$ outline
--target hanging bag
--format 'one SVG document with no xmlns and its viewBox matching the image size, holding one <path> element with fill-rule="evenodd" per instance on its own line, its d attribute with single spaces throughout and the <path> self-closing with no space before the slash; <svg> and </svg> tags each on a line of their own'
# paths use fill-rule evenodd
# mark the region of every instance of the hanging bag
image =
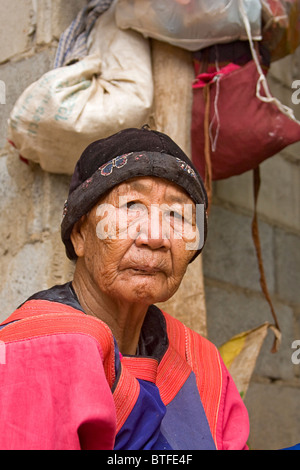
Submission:
<svg viewBox="0 0 300 470">
<path fill-rule="evenodd" d="M 83 150 L 93 141 L 107 136 L 127 127 L 141 127 L 148 119 L 153 101 L 153 81 L 149 41 L 134 31 L 122 31 L 116 26 L 114 16 L 114 6 L 103 13 L 96 22 L 88 38 L 87 55 L 76 63 L 56 68 L 48 72 L 37 81 L 29 86 L 20 97 L 11 112 L 8 130 L 8 139 L 23 158 L 39 163 L 44 170 L 55 173 L 72 174 L 75 164 Z"/>
</svg>

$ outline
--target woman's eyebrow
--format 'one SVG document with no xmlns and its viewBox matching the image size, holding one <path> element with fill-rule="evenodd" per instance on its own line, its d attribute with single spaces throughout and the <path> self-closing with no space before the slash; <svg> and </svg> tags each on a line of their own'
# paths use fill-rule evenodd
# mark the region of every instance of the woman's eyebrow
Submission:
<svg viewBox="0 0 300 470">
<path fill-rule="evenodd" d="M 166 196 L 166 201 L 171 203 L 172 204 L 178 203 L 181 204 L 191 204 L 192 202 L 190 198 L 184 194 L 177 195 L 173 194 L 170 194 Z"/>
<path fill-rule="evenodd" d="M 152 185 L 148 183 L 148 184 L 140 180 L 136 180 L 126 184 L 128 190 L 129 189 L 139 192 L 147 194 L 151 192 L 152 190 Z"/>
<path fill-rule="evenodd" d="M 174 203 L 185 204 L 191 203 L 191 200 L 185 193 L 181 192 L 180 194 L 176 194 L 170 193 L 167 189 L 166 194 L 166 202 Z M 135 180 L 137 181 L 133 181 L 128 184 L 128 188 L 132 189 L 132 190 L 146 194 L 149 194 L 152 190 L 152 185 L 144 182 L 140 180 Z"/>
</svg>

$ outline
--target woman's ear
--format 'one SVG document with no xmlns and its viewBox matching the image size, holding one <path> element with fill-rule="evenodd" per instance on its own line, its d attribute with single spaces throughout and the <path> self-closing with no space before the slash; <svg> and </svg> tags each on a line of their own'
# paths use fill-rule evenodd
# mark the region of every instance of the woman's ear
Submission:
<svg viewBox="0 0 300 470">
<path fill-rule="evenodd" d="M 86 215 L 84 215 L 74 225 L 71 233 L 70 238 L 74 248 L 74 250 L 78 258 L 83 257 L 85 252 L 84 247 L 85 249 L 85 229 Z"/>
</svg>

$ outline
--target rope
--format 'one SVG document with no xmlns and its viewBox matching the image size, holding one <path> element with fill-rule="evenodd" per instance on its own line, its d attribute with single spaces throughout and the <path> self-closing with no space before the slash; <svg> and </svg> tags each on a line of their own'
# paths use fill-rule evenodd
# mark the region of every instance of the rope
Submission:
<svg viewBox="0 0 300 470">
<path fill-rule="evenodd" d="M 239 5 L 240 11 L 244 24 L 248 38 L 251 51 L 253 59 L 256 65 L 259 76 L 256 88 L 256 95 L 262 102 L 271 103 L 275 104 L 282 113 L 286 115 L 291 119 L 299 124 L 300 122 L 295 117 L 292 109 L 287 106 L 283 104 L 276 98 L 271 94 L 265 75 L 262 70 L 258 56 L 253 42 L 250 23 L 245 10 L 244 5 L 244 0 L 239 0 Z M 261 95 L 261 87 L 263 87 L 266 96 Z"/>
</svg>

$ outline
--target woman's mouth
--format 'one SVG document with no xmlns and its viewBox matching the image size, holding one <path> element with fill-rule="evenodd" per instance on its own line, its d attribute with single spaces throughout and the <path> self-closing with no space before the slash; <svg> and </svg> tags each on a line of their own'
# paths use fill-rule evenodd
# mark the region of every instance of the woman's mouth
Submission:
<svg viewBox="0 0 300 470">
<path fill-rule="evenodd" d="M 161 268 L 148 266 L 132 266 L 128 268 L 137 274 L 148 275 L 153 275 L 157 273 L 162 271 Z"/>
</svg>

